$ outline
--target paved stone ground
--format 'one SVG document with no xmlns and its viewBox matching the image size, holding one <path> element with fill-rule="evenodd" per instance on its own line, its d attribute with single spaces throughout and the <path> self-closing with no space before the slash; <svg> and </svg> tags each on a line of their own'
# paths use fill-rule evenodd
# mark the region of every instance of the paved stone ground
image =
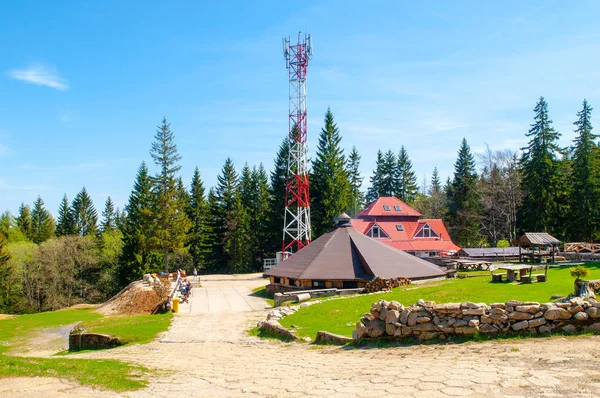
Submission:
<svg viewBox="0 0 600 398">
<path fill-rule="evenodd" d="M 177 315 L 170 330 L 158 342 L 84 354 L 91 358 L 115 358 L 137 363 L 159 371 L 145 390 L 123 394 L 132 397 L 204 396 L 209 397 L 299 397 L 320 396 L 333 397 L 398 395 L 412 397 L 588 397 L 597 396 L 600 385 L 600 336 L 560 337 L 459 344 L 413 346 L 393 348 L 372 348 L 350 349 L 268 341 L 249 336 L 244 332 L 267 314 L 267 310 L 230 312 L 181 313 Z M 23 379 L 18 380 L 3 380 L 0 384 L 0 396 L 21 396 L 33 393 L 44 393 L 45 397 L 56 396 L 98 396 L 91 389 L 52 379 Z M 250 289 L 256 281 L 232 279 L 229 283 L 225 280 L 203 281 L 203 288 L 246 285 Z M 11 389 L 6 382 L 17 382 L 19 386 Z M 101 391 L 102 396 L 117 395 Z"/>
</svg>

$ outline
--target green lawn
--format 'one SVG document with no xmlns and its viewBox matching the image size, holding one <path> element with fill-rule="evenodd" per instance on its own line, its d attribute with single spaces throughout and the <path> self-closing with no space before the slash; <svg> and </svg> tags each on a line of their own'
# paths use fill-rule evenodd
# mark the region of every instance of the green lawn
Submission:
<svg viewBox="0 0 600 398">
<path fill-rule="evenodd" d="M 254 296 L 257 296 L 265 299 L 270 306 L 274 306 L 274 302 L 273 297 L 270 297 L 266 292 L 266 288 L 265 286 L 261 286 L 252 290 Z"/>
<path fill-rule="evenodd" d="M 33 336 L 41 329 L 83 322 L 91 331 L 110 334 L 118 337 L 128 343 L 142 343 L 150 341 L 159 333 L 167 329 L 170 323 L 171 314 L 140 316 L 114 317 L 103 317 L 92 309 L 71 309 L 59 311 L 24 315 L 0 321 L 0 377 L 31 377 L 40 376 L 65 378 L 96 387 L 120 391 L 137 390 L 147 385 L 145 377 L 150 371 L 146 368 L 114 360 L 99 360 L 60 358 L 35 358 L 5 355 L 9 350 L 18 348 L 28 337 Z"/>
<path fill-rule="evenodd" d="M 550 301 L 552 295 L 557 294 L 567 295 L 573 291 L 574 278 L 570 276 L 569 267 L 562 268 L 552 268 L 548 270 L 548 281 L 544 283 L 523 284 L 513 283 L 491 283 L 491 276 L 487 276 L 459 279 L 452 279 L 426 284 L 416 284 L 394 289 L 393 292 L 370 295 L 362 295 L 351 298 L 339 298 L 328 300 L 301 310 L 280 320 L 283 326 L 294 329 L 301 336 L 308 336 L 313 340 L 320 329 L 350 337 L 356 322 L 360 320 L 363 314 L 369 311 L 372 303 L 382 299 L 390 301 L 395 300 L 405 305 L 415 304 L 419 299 L 430 300 L 441 303 L 469 301 L 490 303 L 497 302 L 504 302 L 511 299 L 544 302 Z M 589 270 L 590 274 L 586 279 L 600 279 L 600 263 L 589 263 L 584 266 Z"/>
</svg>

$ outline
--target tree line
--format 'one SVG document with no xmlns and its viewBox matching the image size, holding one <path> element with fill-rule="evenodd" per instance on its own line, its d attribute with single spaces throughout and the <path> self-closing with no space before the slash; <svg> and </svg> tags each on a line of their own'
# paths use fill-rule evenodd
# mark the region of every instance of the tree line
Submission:
<svg viewBox="0 0 600 398">
<path fill-rule="evenodd" d="M 39 196 L 31 207 L 22 203 L 16 217 L 5 211 L 0 218 L 0 312 L 42 311 L 84 301 L 103 300 L 146 272 L 169 271 L 176 267 L 208 273 L 235 273 L 261 271 L 263 259 L 274 256 L 281 247 L 288 154 L 287 137 L 280 145 L 270 174 L 263 165 L 242 167 L 238 172 L 230 158 L 226 159 L 214 187 L 206 190 L 197 167 L 187 188 L 179 173 L 181 158 L 169 123 L 164 118 L 156 132 L 149 152 L 158 172 L 152 175 L 145 161 L 139 166 L 127 204 L 122 210 L 116 209 L 110 197 L 105 202 L 101 220 L 85 187 L 70 201 L 64 195 L 55 221 Z M 347 157 L 341 145 L 342 137 L 330 109 L 326 112 L 310 172 L 312 236 L 316 238 L 334 228 L 336 216 L 345 211 L 353 217 L 369 202 L 380 196 L 396 196 L 417 209 L 427 218 L 443 218 L 454 242 L 461 246 L 495 246 L 502 241 L 511 241 L 524 231 L 548 232 L 563 240 L 595 241 L 600 236 L 600 167 L 598 143 L 591 124 L 591 108 L 585 100 L 575 123 L 576 137 L 571 147 L 561 149 L 557 143 L 560 135 L 552 126 L 546 101 L 542 96 L 534 108 L 534 122 L 526 135 L 530 141 L 520 152 L 507 150 L 495 151 L 489 148 L 476 160 L 465 138 L 459 148 L 453 176 L 442 183 L 438 169 L 434 168 L 430 181 L 419 186 L 407 149 L 379 151 L 367 191 L 362 191 L 361 158 L 355 146 Z"/>
</svg>

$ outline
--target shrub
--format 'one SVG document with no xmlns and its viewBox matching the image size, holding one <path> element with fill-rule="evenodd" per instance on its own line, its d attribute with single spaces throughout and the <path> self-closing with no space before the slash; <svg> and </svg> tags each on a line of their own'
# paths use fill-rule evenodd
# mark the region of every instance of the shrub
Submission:
<svg viewBox="0 0 600 398">
<path fill-rule="evenodd" d="M 500 248 L 505 248 L 510 247 L 510 244 L 508 240 L 499 240 L 497 243 L 497 247 Z"/>
<path fill-rule="evenodd" d="M 578 265 L 578 266 L 570 268 L 570 272 L 571 276 L 576 278 L 576 280 L 578 280 L 583 277 L 585 277 L 589 274 L 587 269 L 581 265 Z"/>
</svg>

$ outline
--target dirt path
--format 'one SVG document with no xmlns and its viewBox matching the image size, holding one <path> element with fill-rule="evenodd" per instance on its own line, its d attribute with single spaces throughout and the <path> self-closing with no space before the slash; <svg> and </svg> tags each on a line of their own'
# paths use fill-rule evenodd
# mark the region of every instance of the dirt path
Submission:
<svg viewBox="0 0 600 398">
<path fill-rule="evenodd" d="M 436 397 L 459 396 L 484 397 L 595 397 L 600 386 L 600 336 L 567 338 L 561 337 L 450 345 L 435 345 L 380 349 L 376 348 L 349 349 L 267 341 L 246 335 L 245 330 L 264 317 L 266 310 L 260 311 L 209 313 L 195 315 L 183 314 L 176 316 L 171 329 L 158 341 L 150 344 L 124 347 L 112 350 L 85 354 L 88 358 L 114 358 L 136 363 L 155 369 L 172 371 L 155 380 L 145 390 L 123 394 L 132 397 L 160 396 L 287 397 L 322 396 L 332 397 L 399 395 L 413 397 Z M 21 396 L 31 392 L 43 392 L 48 396 L 87 396 L 90 390 L 49 379 L 28 379 L 30 383 L 18 391 Z M 249 285 L 257 282 L 233 277 L 229 280 L 203 280 L 203 288 Z M 7 395 L 4 380 L 0 385 L 0 395 Z"/>
</svg>

